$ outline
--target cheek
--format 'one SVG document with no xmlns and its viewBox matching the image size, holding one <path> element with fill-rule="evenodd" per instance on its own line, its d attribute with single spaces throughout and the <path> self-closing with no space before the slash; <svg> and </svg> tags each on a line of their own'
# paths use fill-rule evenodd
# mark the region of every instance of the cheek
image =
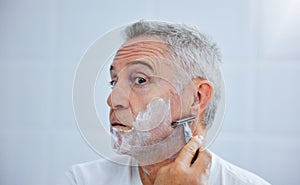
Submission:
<svg viewBox="0 0 300 185">
<path fill-rule="evenodd" d="M 170 96 L 169 93 L 166 93 L 167 91 L 163 89 L 162 89 L 154 88 L 156 89 L 149 90 L 147 93 L 143 94 L 135 93 L 133 92 L 129 93 L 129 105 L 132 113 L 135 118 L 137 116 L 139 112 L 142 112 L 146 110 L 148 104 L 152 101 L 156 99 L 161 98 L 165 100 L 168 100 Z"/>
<path fill-rule="evenodd" d="M 129 105 L 134 118 L 136 117 L 138 113 L 146 109 L 147 103 L 147 99 L 143 98 L 144 97 L 137 96 L 134 94 L 130 94 L 129 97 Z"/>
<path fill-rule="evenodd" d="M 180 119 L 184 117 L 189 116 L 192 114 L 191 109 L 191 96 L 183 96 L 185 95 L 180 96 L 177 94 L 175 94 L 171 96 L 171 105 L 172 121 L 174 121 Z"/>
<path fill-rule="evenodd" d="M 177 94 L 175 94 L 170 97 L 170 103 L 171 109 L 172 121 L 174 121 L 180 119 L 182 116 L 182 102 L 180 96 Z"/>
</svg>

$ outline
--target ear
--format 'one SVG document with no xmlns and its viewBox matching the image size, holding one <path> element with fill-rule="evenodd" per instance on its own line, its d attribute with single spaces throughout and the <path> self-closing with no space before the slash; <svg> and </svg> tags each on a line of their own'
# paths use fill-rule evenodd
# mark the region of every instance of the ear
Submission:
<svg viewBox="0 0 300 185">
<path fill-rule="evenodd" d="M 207 80 L 199 78 L 195 78 L 194 80 L 193 78 L 194 90 L 194 101 L 192 105 L 192 109 L 198 116 L 202 114 L 208 105 L 212 98 L 214 94 L 214 89 L 212 83 Z"/>
</svg>

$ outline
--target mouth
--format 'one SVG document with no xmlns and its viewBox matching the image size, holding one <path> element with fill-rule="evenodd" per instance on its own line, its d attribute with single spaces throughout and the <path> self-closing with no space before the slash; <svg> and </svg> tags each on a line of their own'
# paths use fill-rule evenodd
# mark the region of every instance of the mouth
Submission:
<svg viewBox="0 0 300 185">
<path fill-rule="evenodd" d="M 127 130 L 131 129 L 128 127 L 128 126 L 121 123 L 118 123 L 114 122 L 116 123 L 111 123 L 111 127 L 114 128 L 122 129 Z"/>
<path fill-rule="evenodd" d="M 116 129 L 129 130 L 132 128 L 127 124 L 123 123 L 116 118 L 118 117 L 116 117 L 114 112 L 112 111 L 111 110 L 110 117 L 110 125 L 112 130 L 112 128 Z"/>
</svg>

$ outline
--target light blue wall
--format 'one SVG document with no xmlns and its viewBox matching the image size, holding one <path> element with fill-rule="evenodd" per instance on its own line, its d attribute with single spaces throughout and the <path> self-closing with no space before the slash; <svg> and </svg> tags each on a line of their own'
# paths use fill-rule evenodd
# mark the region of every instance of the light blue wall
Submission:
<svg viewBox="0 0 300 185">
<path fill-rule="evenodd" d="M 99 158 L 83 141 L 77 129 L 72 110 L 72 85 L 74 73 L 81 56 L 90 43 L 109 30 L 129 22 L 141 19 L 154 19 L 194 24 L 209 35 L 220 47 L 223 58 L 223 67 L 227 93 L 227 107 L 223 127 L 211 150 L 233 163 L 250 170 L 262 176 L 273 184 L 300 184 L 300 138 L 299 134 L 300 128 L 300 88 L 299 84 L 300 74 L 300 0 L 247 0 L 210 1 L 188 0 L 184 1 L 164 0 L 107 1 L 41 0 L 1 0 L 0 5 L 0 124 L 0 185 L 27 185 L 54 184 L 57 178 L 73 164 Z"/>
</svg>

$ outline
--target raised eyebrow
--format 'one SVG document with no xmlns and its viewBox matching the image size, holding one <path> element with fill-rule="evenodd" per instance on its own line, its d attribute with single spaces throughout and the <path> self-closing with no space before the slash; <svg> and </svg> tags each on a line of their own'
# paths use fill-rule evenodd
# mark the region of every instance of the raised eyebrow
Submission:
<svg viewBox="0 0 300 185">
<path fill-rule="evenodd" d="M 149 64 L 143 61 L 137 60 L 135 61 L 133 61 L 127 64 L 126 66 L 136 65 L 140 64 L 145 66 L 147 67 L 152 71 L 154 71 L 153 67 Z M 111 77 L 115 77 L 116 76 L 115 72 L 115 68 L 112 64 L 110 67 L 110 73 Z"/>
<path fill-rule="evenodd" d="M 147 66 L 151 71 L 154 71 L 153 67 L 149 64 L 143 61 L 137 60 L 135 61 L 134 61 L 128 64 L 129 65 L 135 65 L 139 64 Z"/>
</svg>

